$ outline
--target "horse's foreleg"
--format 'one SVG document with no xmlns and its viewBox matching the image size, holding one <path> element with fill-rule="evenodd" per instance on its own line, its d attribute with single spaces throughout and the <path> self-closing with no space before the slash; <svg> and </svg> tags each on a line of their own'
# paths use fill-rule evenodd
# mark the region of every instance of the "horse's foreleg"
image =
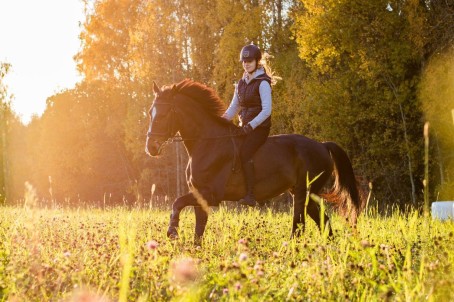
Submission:
<svg viewBox="0 0 454 302">
<path fill-rule="evenodd" d="M 177 230 L 179 226 L 179 219 L 181 210 L 185 208 L 187 206 L 196 204 L 196 200 L 192 193 L 190 193 L 179 197 L 175 200 L 175 201 L 172 206 L 172 212 L 170 216 L 170 220 L 168 229 L 167 233 L 167 237 L 174 239 L 178 237 L 178 232 Z"/>
<path fill-rule="evenodd" d="M 194 209 L 196 220 L 195 231 L 194 244 L 197 245 L 201 245 L 202 241 L 202 239 L 208 219 L 208 214 L 206 210 L 203 207 L 199 206 L 195 206 Z"/>
</svg>

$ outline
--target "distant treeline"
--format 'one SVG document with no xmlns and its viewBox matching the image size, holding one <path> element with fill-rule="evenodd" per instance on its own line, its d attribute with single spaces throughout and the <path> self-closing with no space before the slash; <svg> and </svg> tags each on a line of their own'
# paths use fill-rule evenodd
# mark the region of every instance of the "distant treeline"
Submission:
<svg viewBox="0 0 454 302">
<path fill-rule="evenodd" d="M 283 78 L 273 89 L 273 120 L 272 133 L 299 133 L 321 141 L 335 141 L 348 151 L 360 184 L 365 187 L 373 184 L 373 197 L 382 204 L 417 205 L 422 203 L 424 171 L 423 125 L 428 119 L 431 123 L 431 199 L 452 197 L 454 182 L 454 128 L 450 111 L 454 108 L 454 63 L 452 50 L 454 38 L 454 2 L 450 1 L 312 0 L 185 0 L 101 0 L 86 2 L 86 18 L 80 38 L 82 47 L 75 59 L 84 78 L 74 89 L 62 91 L 48 98 L 45 113 L 24 126 L 9 108 L 7 94 L 2 87 L 0 96 L 2 101 L 1 122 L 1 198 L 13 203 L 22 197 L 26 180 L 35 187 L 41 198 L 65 204 L 76 204 L 80 201 L 113 204 L 149 201 L 152 194 L 171 199 L 187 190 L 184 179 L 184 172 L 187 156 L 182 144 L 169 144 L 161 158 L 149 158 L 143 153 L 148 122 L 147 111 L 153 99 L 152 84 L 153 79 L 160 85 L 174 83 L 186 78 L 197 80 L 215 88 L 227 105 L 233 95 L 233 83 L 243 75 L 238 61 L 240 48 L 251 41 L 272 56 L 269 61 L 276 74 Z M 2 65 L 0 82 L 7 73 L 7 65 Z"/>
</svg>

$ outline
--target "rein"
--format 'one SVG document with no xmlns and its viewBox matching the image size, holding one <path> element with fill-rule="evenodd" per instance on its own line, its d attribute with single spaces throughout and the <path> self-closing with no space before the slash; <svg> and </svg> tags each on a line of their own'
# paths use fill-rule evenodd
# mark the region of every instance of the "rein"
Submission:
<svg viewBox="0 0 454 302">
<path fill-rule="evenodd" d="M 182 138 L 181 135 L 176 135 L 170 138 L 169 137 L 169 142 L 181 142 L 188 141 L 205 140 L 218 139 L 227 138 L 231 138 L 243 136 L 240 134 L 229 134 L 231 135 L 226 135 L 210 137 L 206 137 L 188 138 Z"/>
<path fill-rule="evenodd" d="M 233 127 L 229 127 L 230 134 L 226 135 L 222 135 L 210 137 L 204 137 L 184 138 L 179 134 L 172 135 L 174 132 L 175 127 L 174 126 L 174 115 L 176 112 L 174 103 L 169 102 L 165 102 L 154 105 L 170 105 L 170 112 L 171 116 L 169 118 L 170 122 L 167 128 L 167 132 L 155 132 L 147 131 L 147 137 L 149 138 L 153 136 L 160 136 L 169 137 L 165 143 L 183 142 L 188 141 L 205 140 L 218 139 L 227 138 L 231 138 L 243 136 L 243 134 L 237 134 L 233 133 L 232 128 Z"/>
<path fill-rule="evenodd" d="M 175 143 L 194 140 L 202 140 L 215 139 L 230 138 L 233 146 L 233 160 L 231 169 L 232 173 L 236 171 L 236 164 L 238 160 L 239 153 L 238 148 L 238 146 L 234 139 L 236 137 L 242 136 L 240 134 L 229 134 L 231 135 L 225 135 L 212 137 L 198 138 L 191 138 L 183 139 L 180 135 L 176 135 L 168 139 L 164 144 L 171 143 Z M 229 129 L 230 133 L 232 133 L 233 128 L 229 127 Z"/>
</svg>

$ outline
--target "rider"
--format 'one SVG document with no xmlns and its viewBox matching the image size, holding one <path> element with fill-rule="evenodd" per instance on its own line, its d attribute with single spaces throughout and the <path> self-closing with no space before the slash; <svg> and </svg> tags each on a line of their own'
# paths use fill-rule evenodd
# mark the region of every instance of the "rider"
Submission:
<svg viewBox="0 0 454 302">
<path fill-rule="evenodd" d="M 239 119 L 241 128 L 245 138 L 240 150 L 240 157 L 246 184 L 247 193 L 239 202 L 244 205 L 253 206 L 257 205 L 253 190 L 255 181 L 254 172 L 253 156 L 261 145 L 265 143 L 270 132 L 272 103 L 271 86 L 275 81 L 269 69 L 266 65 L 266 61 L 262 60 L 262 55 L 260 50 L 254 43 L 243 47 L 240 53 L 240 60 L 245 71 L 242 78 L 235 87 L 234 95 L 230 104 L 223 116 L 226 119 L 231 121 L 235 115 L 239 113 Z"/>
</svg>

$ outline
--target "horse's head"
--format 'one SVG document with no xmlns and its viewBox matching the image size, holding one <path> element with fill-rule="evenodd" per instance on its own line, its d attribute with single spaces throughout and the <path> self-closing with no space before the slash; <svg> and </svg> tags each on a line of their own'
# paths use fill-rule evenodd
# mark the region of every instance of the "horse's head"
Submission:
<svg viewBox="0 0 454 302">
<path fill-rule="evenodd" d="M 149 111 L 150 120 L 145 149 L 146 153 L 152 156 L 156 156 L 160 154 L 162 148 L 166 142 L 176 134 L 177 130 L 174 123 L 175 113 L 174 94 L 175 86 L 169 91 L 162 91 L 154 81 L 153 83 L 153 89 L 155 94 L 155 98 Z"/>
</svg>

